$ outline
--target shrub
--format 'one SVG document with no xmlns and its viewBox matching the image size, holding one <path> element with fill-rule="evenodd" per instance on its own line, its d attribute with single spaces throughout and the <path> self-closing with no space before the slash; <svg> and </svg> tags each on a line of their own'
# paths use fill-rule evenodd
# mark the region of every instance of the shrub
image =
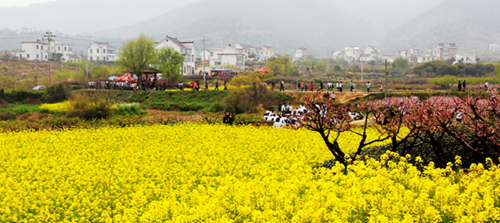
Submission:
<svg viewBox="0 0 500 223">
<path fill-rule="evenodd" d="M 70 98 L 70 91 L 63 85 L 61 84 L 59 84 L 55 86 L 51 86 L 47 88 L 46 93 L 43 97 L 43 99 L 44 101 L 49 103 L 60 102 L 66 100 Z"/>
<path fill-rule="evenodd" d="M 123 115 L 141 115 L 147 113 L 147 111 L 141 110 L 138 105 L 121 105 L 117 111 L 116 110 L 116 114 Z"/>
<path fill-rule="evenodd" d="M 75 110 L 70 111 L 68 115 L 70 117 L 77 117 L 82 118 L 86 120 L 99 119 L 107 118 L 111 116 L 116 113 L 117 107 L 111 103 L 109 100 L 104 97 L 100 97 L 99 94 L 93 94 L 85 95 L 81 94 L 71 98 L 70 102 Z"/>
</svg>

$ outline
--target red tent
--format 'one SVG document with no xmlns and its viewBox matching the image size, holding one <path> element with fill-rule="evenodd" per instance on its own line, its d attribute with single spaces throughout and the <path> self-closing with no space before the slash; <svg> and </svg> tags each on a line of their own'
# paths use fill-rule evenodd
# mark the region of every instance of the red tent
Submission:
<svg viewBox="0 0 500 223">
<path fill-rule="evenodd" d="M 260 68 L 260 69 L 256 71 L 260 72 L 264 72 L 266 73 L 270 72 L 270 69 L 264 68 Z"/>
<path fill-rule="evenodd" d="M 135 79 L 130 77 L 125 74 L 121 76 L 113 79 L 116 81 L 135 81 Z"/>
</svg>

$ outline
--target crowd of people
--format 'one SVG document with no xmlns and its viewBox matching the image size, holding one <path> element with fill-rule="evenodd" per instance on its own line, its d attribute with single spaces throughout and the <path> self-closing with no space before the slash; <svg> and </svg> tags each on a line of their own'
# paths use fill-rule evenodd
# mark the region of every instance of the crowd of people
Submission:
<svg viewBox="0 0 500 223">
<path fill-rule="evenodd" d="M 99 89 L 122 90 L 134 90 L 145 89 L 162 90 L 166 90 L 167 85 L 165 81 L 157 79 L 153 77 L 148 78 L 142 78 L 140 84 L 136 81 L 113 81 L 109 80 L 103 81 L 89 81 L 87 87 L 90 89 Z"/>
<path fill-rule="evenodd" d="M 326 84 L 326 88 L 325 90 L 323 81 L 320 81 L 319 86 L 316 90 L 320 91 L 318 90 L 334 91 L 334 87 L 338 92 L 344 92 L 344 82 L 342 81 L 338 81 L 334 83 L 332 81 L 328 81 Z M 302 81 L 303 82 L 297 82 L 297 91 L 313 91 L 315 90 L 315 86 L 314 82 L 310 82 L 309 84 Z M 349 83 L 349 90 L 350 92 L 354 92 L 356 85 L 355 83 L 352 79 Z M 367 92 L 371 92 L 372 84 L 368 80 L 365 84 Z M 379 86 L 379 90 L 383 92 L 383 86 L 381 83 Z"/>
</svg>

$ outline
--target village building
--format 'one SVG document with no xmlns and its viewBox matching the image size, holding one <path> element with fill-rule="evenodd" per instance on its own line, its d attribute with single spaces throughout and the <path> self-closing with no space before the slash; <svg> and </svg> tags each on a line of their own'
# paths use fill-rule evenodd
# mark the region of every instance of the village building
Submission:
<svg viewBox="0 0 500 223">
<path fill-rule="evenodd" d="M 266 61 L 275 56 L 275 54 L 273 48 L 269 46 L 261 46 L 263 47 L 256 48 L 256 52 L 257 56 L 256 60 L 259 61 Z"/>
<path fill-rule="evenodd" d="M 360 57 L 361 57 L 362 53 L 360 47 L 356 46 L 348 46 L 350 47 L 346 47 L 344 51 L 344 55 L 345 55 L 344 59 L 349 62 L 358 62 Z"/>
<path fill-rule="evenodd" d="M 193 41 L 189 42 L 180 42 L 177 38 L 171 37 L 167 35 L 166 38 L 155 44 L 155 49 L 160 49 L 164 48 L 169 47 L 182 54 L 184 59 L 181 70 L 182 75 L 194 75 L 196 68 L 195 62 L 196 64 L 196 49 L 195 45 Z"/>
<path fill-rule="evenodd" d="M 63 44 L 59 41 L 46 41 L 38 39 L 37 41 L 31 41 L 21 43 L 21 50 L 13 50 L 15 56 L 29 61 L 39 60 L 40 61 L 46 61 L 52 59 L 56 61 L 60 60 L 61 57 L 66 55 L 73 54 L 73 45 Z"/>
<path fill-rule="evenodd" d="M 117 59 L 116 52 L 116 48 L 109 44 L 110 43 L 102 42 L 96 42 L 89 44 L 87 51 L 87 60 L 92 61 L 116 61 Z"/>
<path fill-rule="evenodd" d="M 477 63 L 477 59 L 475 54 L 472 54 L 467 53 L 463 54 L 457 54 L 455 60 L 453 64 L 462 63 L 476 64 Z"/>
<path fill-rule="evenodd" d="M 303 60 L 310 55 L 309 50 L 306 48 L 302 47 L 297 49 L 296 49 L 292 55 L 292 61 L 296 61 Z"/>
<path fill-rule="evenodd" d="M 218 58 L 217 59 L 216 64 L 223 67 L 229 65 L 235 66 L 238 71 L 244 71 L 245 69 L 245 57 L 244 53 L 240 52 L 230 45 L 229 46 L 225 48 L 221 51 L 217 53 Z"/>
<path fill-rule="evenodd" d="M 382 57 L 382 61 L 385 61 L 383 62 L 387 61 L 388 64 L 389 62 L 389 64 L 393 62 L 397 59 L 397 56 L 393 55 L 383 55 Z"/>
</svg>

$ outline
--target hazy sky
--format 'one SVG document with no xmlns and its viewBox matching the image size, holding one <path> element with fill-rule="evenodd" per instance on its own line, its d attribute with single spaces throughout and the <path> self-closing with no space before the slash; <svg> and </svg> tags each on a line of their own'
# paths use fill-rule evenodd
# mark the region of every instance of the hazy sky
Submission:
<svg viewBox="0 0 500 223">
<path fill-rule="evenodd" d="M 56 0 L 0 0 L 0 7 L 20 7 L 27 6 L 31 4 L 47 2 L 54 1 Z"/>
</svg>

